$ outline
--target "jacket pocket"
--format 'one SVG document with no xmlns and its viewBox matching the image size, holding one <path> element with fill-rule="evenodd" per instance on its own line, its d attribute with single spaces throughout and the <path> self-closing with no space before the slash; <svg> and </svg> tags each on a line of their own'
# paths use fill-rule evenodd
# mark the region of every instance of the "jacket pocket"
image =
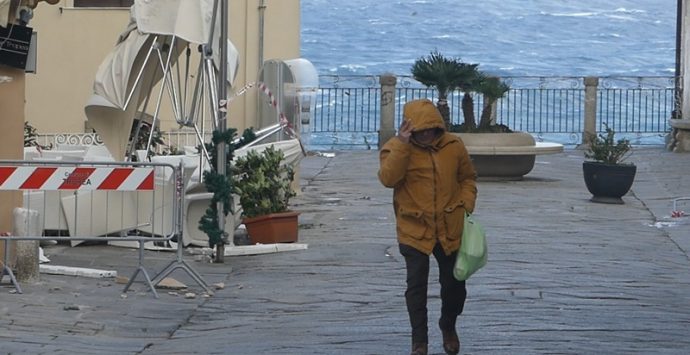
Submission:
<svg viewBox="0 0 690 355">
<path fill-rule="evenodd" d="M 464 204 L 463 202 L 458 202 L 450 205 L 444 208 L 444 220 L 446 228 L 446 235 L 449 240 L 455 240 L 459 239 L 462 233 L 464 216 L 465 213 Z"/>
<path fill-rule="evenodd" d="M 397 223 L 397 227 L 400 232 L 413 238 L 418 239 L 423 239 L 425 236 L 428 227 L 424 221 L 422 211 L 414 210 L 406 210 L 401 208 L 398 212 Z"/>
</svg>

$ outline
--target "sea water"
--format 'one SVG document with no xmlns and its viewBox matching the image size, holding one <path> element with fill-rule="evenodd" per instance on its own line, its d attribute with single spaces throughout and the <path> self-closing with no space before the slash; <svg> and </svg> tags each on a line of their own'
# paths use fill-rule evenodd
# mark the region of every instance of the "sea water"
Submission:
<svg viewBox="0 0 690 355">
<path fill-rule="evenodd" d="M 379 75 L 386 73 L 409 76 L 411 67 L 415 60 L 436 50 L 448 57 L 455 57 L 469 63 L 479 63 L 482 71 L 499 76 L 675 76 L 676 16 L 677 0 L 492 0 L 474 1 L 450 0 L 355 0 L 343 1 L 321 0 L 301 0 L 301 8 L 301 55 L 312 62 L 323 79 L 333 75 Z M 334 137 L 308 135 L 312 149 L 327 149 Z M 335 137 L 341 140 L 362 141 L 361 137 Z M 375 143 L 376 135 L 369 135 L 368 142 Z M 657 136 L 654 143 L 662 143 L 663 139 Z"/>
<path fill-rule="evenodd" d="M 301 55 L 315 65 L 319 74 L 356 74 L 377 75 L 387 72 L 408 76 L 414 60 L 436 50 L 447 56 L 460 58 L 468 63 L 480 63 L 480 69 L 501 76 L 666 76 L 675 74 L 676 12 L 677 0 L 490 0 L 474 1 L 452 0 L 353 0 L 343 1 L 321 0 L 301 0 Z"/>
</svg>

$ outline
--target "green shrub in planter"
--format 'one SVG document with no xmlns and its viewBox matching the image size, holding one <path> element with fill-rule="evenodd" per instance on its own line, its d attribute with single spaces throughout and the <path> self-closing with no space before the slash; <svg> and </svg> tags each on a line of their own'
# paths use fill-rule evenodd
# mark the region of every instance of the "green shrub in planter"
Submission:
<svg viewBox="0 0 690 355">
<path fill-rule="evenodd" d="M 284 156 L 282 151 L 271 146 L 260 152 L 250 150 L 246 156 L 238 157 L 234 163 L 235 188 L 240 200 L 244 217 L 253 217 L 289 211 L 289 199 L 296 195 L 290 186 L 294 178 L 294 171 L 291 166 L 282 163 Z"/>
<path fill-rule="evenodd" d="M 596 162 L 615 165 L 626 164 L 623 162 L 631 153 L 632 147 L 630 141 L 627 139 L 615 139 L 615 131 L 612 129 L 605 123 L 606 135 L 601 134 L 597 135 L 591 135 L 589 138 L 589 147 L 585 153 L 585 157 Z"/>
<path fill-rule="evenodd" d="M 630 154 L 632 147 L 628 139 L 615 140 L 615 131 L 605 124 L 606 134 L 602 134 L 589 136 L 589 147 L 584 156 L 592 161 L 583 161 L 583 173 L 586 186 L 592 195 L 591 201 L 600 203 L 623 204 L 622 197 L 627 194 L 633 183 L 636 173 L 636 165 L 623 162 Z"/>
</svg>

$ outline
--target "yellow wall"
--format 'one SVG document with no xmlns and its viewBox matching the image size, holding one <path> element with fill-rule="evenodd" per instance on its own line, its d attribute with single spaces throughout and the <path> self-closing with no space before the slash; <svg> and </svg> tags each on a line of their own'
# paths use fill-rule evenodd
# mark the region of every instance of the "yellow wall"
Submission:
<svg viewBox="0 0 690 355">
<path fill-rule="evenodd" d="M 265 0 L 264 41 L 264 48 L 263 59 L 291 59 L 300 57 L 300 21 L 299 0 Z M 262 0 L 248 0 L 244 1 L 231 1 L 230 11 L 231 15 L 230 36 L 237 49 L 246 48 L 245 52 L 241 50 L 240 73 L 236 82 L 243 83 L 248 83 L 256 81 L 261 66 L 259 62 L 259 8 Z M 257 99 L 261 94 L 254 90 L 240 98 L 242 103 L 232 108 L 229 117 L 229 122 L 241 130 L 248 127 L 256 126 Z M 239 21 L 231 21 L 238 18 L 239 16 Z M 240 100 L 235 100 L 234 105 Z"/>
<path fill-rule="evenodd" d="M 26 120 L 36 127 L 40 134 L 57 133 L 83 133 L 85 124 L 84 106 L 92 92 L 93 79 L 99 65 L 113 47 L 119 34 L 124 30 L 129 20 L 129 9 L 97 9 L 71 8 L 72 0 L 63 0 L 57 5 L 40 4 L 34 12 L 34 18 L 29 24 L 38 34 L 38 58 L 36 74 L 26 74 Z M 259 10 L 262 0 L 229 0 L 229 37 L 240 53 L 240 67 L 235 83 L 235 87 L 242 87 L 247 83 L 255 81 L 260 67 L 258 62 L 259 48 Z M 287 59 L 298 58 L 300 54 L 300 17 L 299 0 L 263 0 L 265 7 L 264 36 L 264 59 Z M 257 93 L 255 89 L 231 103 L 227 126 L 241 129 L 255 125 Z M 177 128 L 166 100 L 161 114 L 163 130 Z"/>
<path fill-rule="evenodd" d="M 42 4 L 35 10 L 34 19 L 28 24 L 38 32 L 37 74 L 27 74 L 26 120 L 38 129 L 39 133 L 74 133 L 83 132 L 85 119 L 84 106 L 92 92 L 92 86 L 96 71 L 101 62 L 113 47 L 119 34 L 128 22 L 128 12 L 123 10 L 93 10 L 64 8 Z"/>
</svg>

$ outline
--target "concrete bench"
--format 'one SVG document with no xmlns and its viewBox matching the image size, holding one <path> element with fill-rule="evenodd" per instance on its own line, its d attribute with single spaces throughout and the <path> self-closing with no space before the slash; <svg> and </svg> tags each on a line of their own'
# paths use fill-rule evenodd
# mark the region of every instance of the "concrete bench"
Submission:
<svg viewBox="0 0 690 355">
<path fill-rule="evenodd" d="M 690 119 L 670 119 L 669 123 L 672 128 L 672 131 L 667 142 L 667 149 L 671 151 L 680 153 L 683 152 L 690 152 Z"/>
</svg>

